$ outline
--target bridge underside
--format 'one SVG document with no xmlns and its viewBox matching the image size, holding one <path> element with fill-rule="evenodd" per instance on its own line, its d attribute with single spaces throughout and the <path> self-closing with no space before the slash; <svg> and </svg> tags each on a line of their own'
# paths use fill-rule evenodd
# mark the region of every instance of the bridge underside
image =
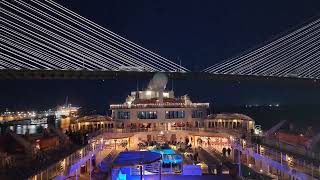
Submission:
<svg viewBox="0 0 320 180">
<path fill-rule="evenodd" d="M 0 80 L 4 80 L 21 79 L 26 80 L 30 79 L 57 80 L 80 79 L 108 80 L 149 80 L 153 76 L 155 72 L 140 72 L 118 71 L 99 71 L 77 70 L 0 70 Z M 189 72 L 185 73 L 177 72 L 165 72 L 169 79 L 176 80 L 205 80 L 240 81 L 262 81 L 281 82 L 306 83 L 319 84 L 320 80 L 298 78 L 292 77 L 274 77 L 260 76 L 242 75 L 244 76 L 234 75 L 214 74 L 203 72 Z"/>
</svg>

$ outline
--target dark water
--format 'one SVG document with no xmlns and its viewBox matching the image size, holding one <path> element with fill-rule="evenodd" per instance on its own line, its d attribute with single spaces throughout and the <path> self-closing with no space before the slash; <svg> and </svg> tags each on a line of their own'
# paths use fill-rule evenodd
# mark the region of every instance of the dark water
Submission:
<svg viewBox="0 0 320 180">
<path fill-rule="evenodd" d="M 265 106 L 247 108 L 244 106 L 238 106 L 230 107 L 232 106 L 224 107 L 215 107 L 215 113 L 227 112 L 231 112 L 242 113 L 247 115 L 251 117 L 255 120 L 256 124 L 262 125 L 262 129 L 268 129 L 275 125 L 282 120 L 286 120 L 294 125 L 294 127 L 300 130 L 310 127 L 317 131 L 320 131 L 320 105 L 294 105 L 290 106 L 271 107 Z"/>
<path fill-rule="evenodd" d="M 35 134 L 42 133 L 44 128 L 45 129 L 48 128 L 49 124 L 50 123 L 55 127 L 60 127 L 61 121 L 61 119 L 55 119 L 51 122 L 43 123 L 39 124 L 31 124 L 31 120 L 16 121 L 5 123 L 0 124 L 0 133 L 4 132 L 4 128 L 8 128 L 17 134 L 24 134 L 28 133 L 31 134 Z"/>
<path fill-rule="evenodd" d="M 9 128 L 17 134 L 26 134 L 28 132 L 30 134 L 34 134 L 41 133 L 43 129 L 48 127 L 48 124 L 36 124 L 38 125 L 30 124 L 25 124 L 23 125 L 10 125 Z"/>
</svg>

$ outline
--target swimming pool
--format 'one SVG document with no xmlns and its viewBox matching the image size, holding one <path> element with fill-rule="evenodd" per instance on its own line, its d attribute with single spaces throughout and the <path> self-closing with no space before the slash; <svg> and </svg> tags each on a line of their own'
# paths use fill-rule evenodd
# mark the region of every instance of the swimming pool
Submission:
<svg viewBox="0 0 320 180">
<path fill-rule="evenodd" d="M 149 151 L 158 153 L 162 155 L 162 162 L 165 163 L 171 163 L 178 164 L 182 163 L 183 159 L 181 155 L 177 154 L 176 153 L 174 150 L 170 149 L 152 149 L 154 150 L 149 150 Z"/>
<path fill-rule="evenodd" d="M 149 151 L 154 152 L 164 155 L 173 155 L 177 153 L 173 150 L 171 149 L 154 149 Z"/>
</svg>

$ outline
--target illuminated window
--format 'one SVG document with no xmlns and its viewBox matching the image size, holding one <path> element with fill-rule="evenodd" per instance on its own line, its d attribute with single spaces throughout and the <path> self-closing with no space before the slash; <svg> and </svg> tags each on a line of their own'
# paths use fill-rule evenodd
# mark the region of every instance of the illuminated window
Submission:
<svg viewBox="0 0 320 180">
<path fill-rule="evenodd" d="M 141 112 L 137 112 L 137 118 L 140 119 L 157 119 L 157 112 L 155 111 L 139 111 Z"/>
<path fill-rule="evenodd" d="M 185 116 L 185 111 L 166 111 L 166 119 L 171 119 L 184 118 Z"/>
<path fill-rule="evenodd" d="M 118 119 L 130 119 L 130 112 L 124 111 L 118 111 Z"/>
<path fill-rule="evenodd" d="M 198 110 L 194 110 L 193 112 L 192 110 L 192 118 L 202 118 L 203 116 L 203 111 Z"/>
<path fill-rule="evenodd" d="M 163 92 L 163 97 L 165 98 L 169 98 L 169 93 L 167 92 Z"/>
</svg>

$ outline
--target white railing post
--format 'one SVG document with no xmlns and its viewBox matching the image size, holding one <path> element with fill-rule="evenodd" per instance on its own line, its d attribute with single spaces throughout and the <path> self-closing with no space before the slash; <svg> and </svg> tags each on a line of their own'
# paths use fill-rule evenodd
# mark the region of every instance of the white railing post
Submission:
<svg viewBox="0 0 320 180">
<path fill-rule="evenodd" d="M 77 168 L 75 173 L 76 175 L 76 180 L 78 180 L 78 169 Z"/>
</svg>

